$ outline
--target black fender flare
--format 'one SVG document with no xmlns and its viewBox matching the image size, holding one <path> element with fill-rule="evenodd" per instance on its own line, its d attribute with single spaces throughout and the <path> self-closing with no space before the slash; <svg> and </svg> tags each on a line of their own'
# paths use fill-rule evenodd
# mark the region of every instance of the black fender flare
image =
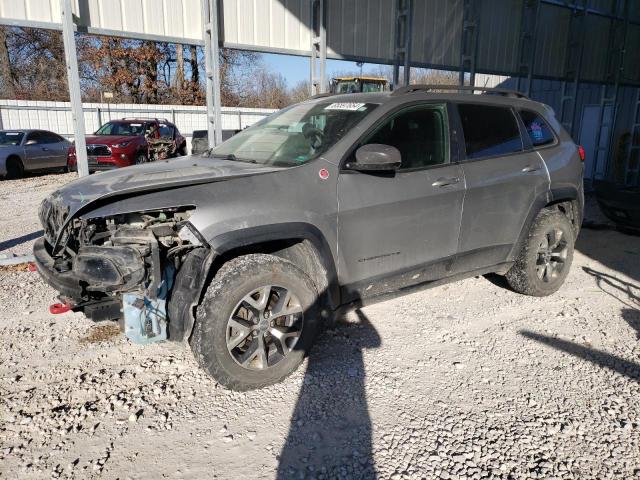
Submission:
<svg viewBox="0 0 640 480">
<path fill-rule="evenodd" d="M 331 249 L 325 237 L 318 227 L 310 223 L 304 222 L 286 222 L 246 228 L 232 231 L 219 235 L 209 240 L 210 247 L 220 256 L 235 249 L 275 241 L 298 240 L 307 240 L 314 246 L 320 257 L 320 261 L 327 275 L 327 291 L 328 299 L 332 308 L 337 308 L 340 304 L 340 292 L 335 259 Z"/>
<path fill-rule="evenodd" d="M 513 246 L 511 251 L 508 257 L 508 261 L 513 262 L 520 252 L 528 235 L 532 225 L 538 215 L 552 200 L 552 195 L 551 191 L 546 191 L 539 194 L 532 203 L 522 227 L 517 241 Z"/>
</svg>

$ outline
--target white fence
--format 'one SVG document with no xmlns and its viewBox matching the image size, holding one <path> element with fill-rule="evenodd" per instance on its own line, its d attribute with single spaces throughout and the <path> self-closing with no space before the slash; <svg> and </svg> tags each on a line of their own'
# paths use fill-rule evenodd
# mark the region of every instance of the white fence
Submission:
<svg viewBox="0 0 640 480">
<path fill-rule="evenodd" d="M 175 124 L 183 136 L 187 138 L 188 149 L 191 149 L 191 139 L 193 130 L 207 130 L 206 106 L 130 104 L 85 103 L 83 105 L 85 123 L 87 132 L 94 132 L 104 123 L 112 119 L 118 119 L 126 117 L 166 119 Z M 70 102 L 29 101 L 15 100 L 0 100 L 0 129 L 12 129 L 29 128 L 50 130 L 70 139 L 74 136 Z M 277 110 L 266 109 L 222 107 L 222 128 L 235 130 L 245 128 Z"/>
</svg>

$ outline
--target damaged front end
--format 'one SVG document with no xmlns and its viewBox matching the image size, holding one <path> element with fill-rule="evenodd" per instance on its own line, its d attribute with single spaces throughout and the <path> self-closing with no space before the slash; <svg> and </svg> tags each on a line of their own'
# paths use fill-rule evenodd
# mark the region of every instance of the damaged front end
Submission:
<svg viewBox="0 0 640 480">
<path fill-rule="evenodd" d="M 175 208 L 94 218 L 76 218 L 65 222 L 61 230 L 57 231 L 65 215 L 56 210 L 55 199 L 41 208 L 41 219 L 46 235 L 35 244 L 34 253 L 38 270 L 48 283 L 61 292 L 60 299 L 77 311 L 82 311 L 93 320 L 119 320 L 125 333 L 133 342 L 145 344 L 167 339 L 171 335 L 168 323 L 168 305 L 177 274 L 188 257 L 197 257 L 203 264 L 209 256 L 205 243 L 188 221 L 194 208 Z M 185 315 L 198 299 L 181 292 L 172 308 Z M 181 337 L 183 327 L 190 322 L 184 318 L 177 318 L 173 330 L 173 337 Z"/>
</svg>

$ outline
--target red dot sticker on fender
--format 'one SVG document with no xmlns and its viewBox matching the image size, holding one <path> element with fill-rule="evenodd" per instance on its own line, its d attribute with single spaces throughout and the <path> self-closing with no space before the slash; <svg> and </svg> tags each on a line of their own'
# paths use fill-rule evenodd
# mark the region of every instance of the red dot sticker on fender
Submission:
<svg viewBox="0 0 640 480">
<path fill-rule="evenodd" d="M 329 178 L 329 171 L 325 168 L 321 168 L 318 173 L 320 178 L 323 180 L 325 180 Z"/>
</svg>

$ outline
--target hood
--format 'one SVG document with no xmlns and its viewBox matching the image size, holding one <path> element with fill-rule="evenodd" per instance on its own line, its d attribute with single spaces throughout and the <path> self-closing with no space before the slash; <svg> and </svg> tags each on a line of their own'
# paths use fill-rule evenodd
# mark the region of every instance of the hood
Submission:
<svg viewBox="0 0 640 480">
<path fill-rule="evenodd" d="M 40 208 L 40 217 L 47 239 L 51 243 L 57 243 L 61 232 L 68 222 L 81 211 L 87 211 L 99 201 L 112 197 L 118 197 L 136 193 L 156 191 L 183 186 L 215 182 L 240 177 L 282 170 L 282 167 L 274 167 L 196 156 L 186 156 L 181 158 L 150 163 L 118 169 L 92 175 L 72 181 L 46 198 Z"/>
<path fill-rule="evenodd" d="M 85 141 L 87 145 L 94 144 L 102 144 L 111 145 L 128 141 L 136 140 L 136 136 L 110 135 L 89 135 L 85 137 Z"/>
</svg>

